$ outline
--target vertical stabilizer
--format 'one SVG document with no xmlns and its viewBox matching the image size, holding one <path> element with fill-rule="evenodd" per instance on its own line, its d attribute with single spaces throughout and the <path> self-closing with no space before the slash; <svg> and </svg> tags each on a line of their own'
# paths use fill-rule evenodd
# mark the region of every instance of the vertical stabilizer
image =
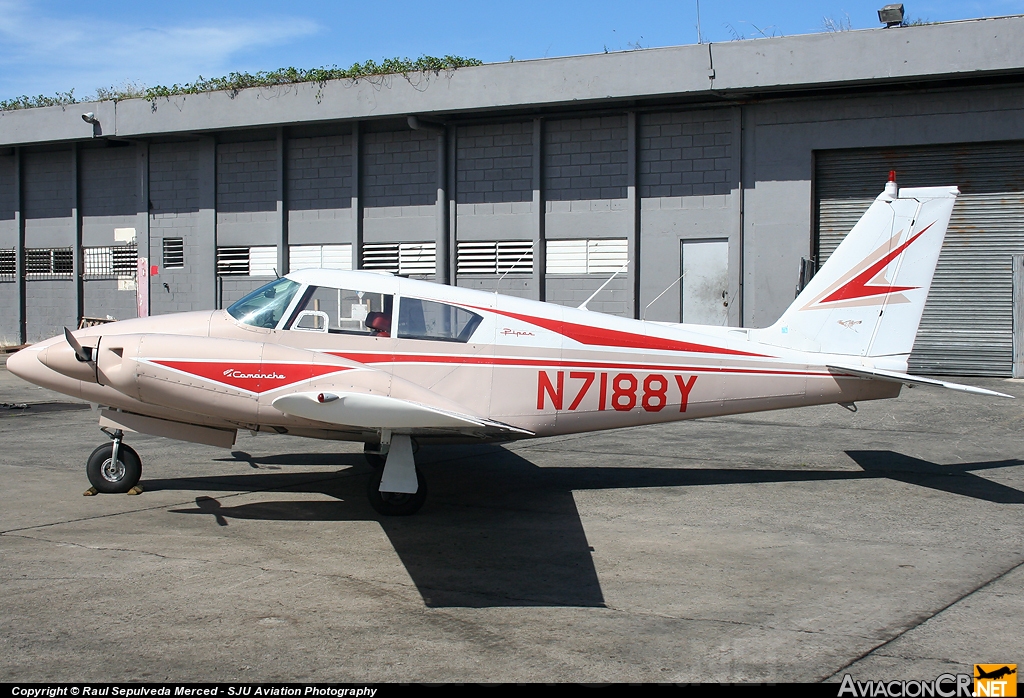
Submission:
<svg viewBox="0 0 1024 698">
<path fill-rule="evenodd" d="M 864 363 L 902 370 L 912 349 L 958 189 L 954 187 L 898 189 L 892 176 L 889 184 L 779 320 L 772 327 L 758 331 L 757 338 L 766 344 L 806 351 L 862 357 Z"/>
</svg>

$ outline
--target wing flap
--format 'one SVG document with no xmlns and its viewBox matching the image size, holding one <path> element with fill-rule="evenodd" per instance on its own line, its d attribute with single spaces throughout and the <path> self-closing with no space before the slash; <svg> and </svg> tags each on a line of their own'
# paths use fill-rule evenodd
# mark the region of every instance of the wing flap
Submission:
<svg viewBox="0 0 1024 698">
<path fill-rule="evenodd" d="M 860 377 L 902 383 L 908 385 L 920 385 L 946 388 L 969 393 L 1009 398 L 1013 400 L 1014 396 L 982 388 L 935 379 L 920 377 L 898 372 L 879 369 L 870 369 L 866 367 L 857 367 L 837 365 L 828 365 L 827 368 L 834 373 L 846 373 Z"/>
<path fill-rule="evenodd" d="M 406 400 L 374 394 L 349 392 L 329 393 L 299 392 L 279 397 L 271 403 L 274 408 L 286 414 L 316 421 L 340 425 L 372 429 L 384 428 L 397 430 L 430 429 L 434 428 L 445 429 L 483 428 L 532 436 L 532 432 L 499 422 L 445 410 Z"/>
</svg>

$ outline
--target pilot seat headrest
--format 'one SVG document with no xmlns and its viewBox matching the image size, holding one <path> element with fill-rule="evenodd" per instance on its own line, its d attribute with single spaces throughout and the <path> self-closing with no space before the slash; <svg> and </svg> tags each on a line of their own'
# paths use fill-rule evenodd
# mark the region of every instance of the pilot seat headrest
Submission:
<svg viewBox="0 0 1024 698">
<path fill-rule="evenodd" d="M 364 323 L 367 328 L 376 331 L 379 335 L 390 336 L 391 322 L 390 315 L 380 312 L 369 312 L 366 317 Z"/>
</svg>

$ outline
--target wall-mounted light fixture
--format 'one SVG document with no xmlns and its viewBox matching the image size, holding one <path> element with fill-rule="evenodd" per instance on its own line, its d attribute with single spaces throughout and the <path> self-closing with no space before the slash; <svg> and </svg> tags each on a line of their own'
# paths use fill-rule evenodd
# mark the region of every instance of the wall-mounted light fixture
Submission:
<svg viewBox="0 0 1024 698">
<path fill-rule="evenodd" d="M 102 129 L 99 121 L 95 116 L 94 112 L 86 112 L 81 115 L 81 119 L 92 126 L 93 133 L 92 134 L 93 138 L 102 135 Z"/>
</svg>

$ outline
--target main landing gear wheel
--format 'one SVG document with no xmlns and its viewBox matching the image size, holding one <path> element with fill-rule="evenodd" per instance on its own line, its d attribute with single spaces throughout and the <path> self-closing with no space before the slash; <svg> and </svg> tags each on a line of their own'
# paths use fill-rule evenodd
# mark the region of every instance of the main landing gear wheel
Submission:
<svg viewBox="0 0 1024 698">
<path fill-rule="evenodd" d="M 374 510 L 385 516 L 406 516 L 415 514 L 423 505 L 427 496 L 427 486 L 425 478 L 419 468 L 415 469 L 418 486 L 417 492 L 413 494 L 385 492 L 379 490 L 384 468 L 376 468 L 373 473 L 368 484 L 367 493 L 369 501 Z"/>
<path fill-rule="evenodd" d="M 90 456 L 87 463 L 87 473 L 89 481 L 98 492 L 108 494 L 123 494 L 128 492 L 140 481 L 142 469 L 141 461 L 137 453 L 130 447 L 123 443 L 119 444 L 116 463 L 112 458 L 114 443 L 107 443 L 96 448 Z"/>
</svg>

